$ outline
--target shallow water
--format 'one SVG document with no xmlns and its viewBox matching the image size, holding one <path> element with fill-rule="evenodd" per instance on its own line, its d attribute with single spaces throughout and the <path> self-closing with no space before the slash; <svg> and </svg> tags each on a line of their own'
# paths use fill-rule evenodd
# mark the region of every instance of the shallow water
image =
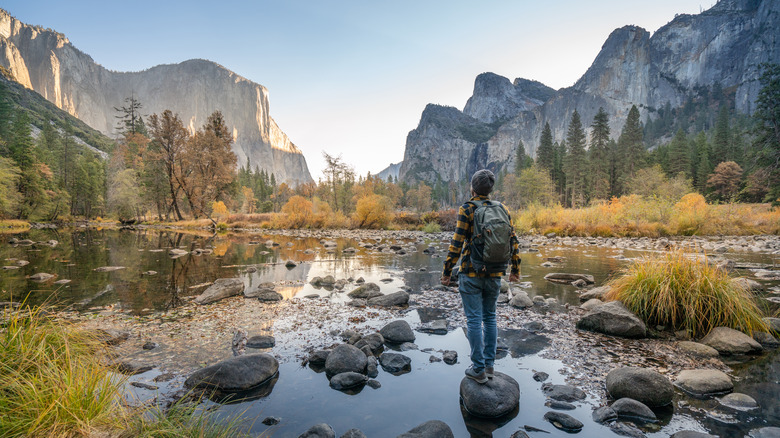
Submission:
<svg viewBox="0 0 780 438">
<path fill-rule="evenodd" d="M 355 286 L 348 285 L 343 291 L 317 288 L 308 283 L 315 276 L 333 275 L 336 279 L 363 278 L 380 286 L 384 294 L 407 289 L 413 297 L 437 284 L 448 243 L 447 235 L 376 234 L 373 239 L 332 238 L 337 247 L 329 250 L 320 243 L 322 238 L 252 234 L 217 236 L 152 230 L 134 231 L 84 229 L 73 231 L 34 230 L 12 237 L 37 241 L 59 240 L 58 246 L 9 246 L 10 235 L 0 236 L 0 265 L 15 265 L 19 259 L 31 262 L 18 269 L 0 270 L 0 300 L 27 298 L 30 303 L 50 302 L 85 313 L 110 309 L 135 315 L 150 315 L 176 308 L 206 287 L 202 285 L 223 277 L 241 277 L 249 289 L 269 280 L 285 298 L 318 296 L 339 304 L 348 300 L 345 293 Z M 281 361 L 279 377 L 258 400 L 219 407 L 221 413 L 252 419 L 251 430 L 255 435 L 269 430 L 274 436 L 297 436 L 312 425 L 323 421 L 333 426 L 338 436 L 356 426 L 369 436 L 396 436 L 429 419 L 444 420 L 458 436 L 507 436 L 526 425 L 551 432 L 551 437 L 564 435 L 541 417 L 548 411 L 540 384 L 532 380 L 534 371 L 546 371 L 552 383 L 566 383 L 562 364 L 533 352 L 524 355 L 508 354 L 496 363 L 496 369 L 515 378 L 521 385 L 521 407 L 514 417 L 488 421 L 474 419 L 460 409 L 457 389 L 468 361 L 468 345 L 462 330 L 456 329 L 443 336 L 416 333 L 420 350 L 405 352 L 412 360 L 412 372 L 398 376 L 379 370 L 380 389 L 365 388 L 352 395 L 330 389 L 326 376 L 292 359 Z M 716 400 L 700 401 L 678 394 L 673 415 L 666 413 L 659 424 L 644 428 L 649 436 L 667 436 L 677 430 L 692 429 L 728 436 L 742 436 L 755 427 L 780 425 L 780 358 L 776 351 L 733 366 L 736 390 L 751 395 L 762 407 L 757 413 L 739 413 L 719 407 Z M 646 252 L 587 246 L 573 247 L 545 247 L 523 254 L 522 287 L 532 296 L 554 297 L 562 304 L 579 305 L 579 295 L 574 287 L 547 282 L 542 277 L 549 272 L 591 273 L 599 285 L 633 258 L 642 256 Z M 568 413 L 586 424 L 578 436 L 589 437 L 614 436 L 612 431 L 591 421 L 591 410 L 599 404 L 593 396 Z M 740 262 L 776 264 L 778 257 L 763 254 L 726 254 L 728 258 Z M 428 358 L 443 349 L 457 350 L 460 362 L 452 366 L 439 362 L 431 363 Z M 169 248 L 212 250 L 211 254 L 168 257 Z M 39 272 L 55 274 L 54 280 L 36 284 L 26 277 Z M 259 421 L 268 416 L 281 417 L 282 423 L 268 428 Z M 565 259 L 552 268 L 540 266 L 552 255 Z M 131 389 L 139 399 L 151 398 L 155 392 L 135 388 Z M 130 379 L 147 382 L 160 371 L 155 370 Z M 102 273 L 93 270 L 103 266 L 124 266 L 121 270 Z M 420 322 L 416 311 L 404 315 L 413 327 Z M 408 254 L 398 255 L 388 249 L 390 245 L 403 246 Z M 361 247 L 361 242 L 385 247 L 382 252 Z M 300 264 L 290 270 L 283 265 L 288 259 Z M 434 247 L 434 255 L 424 254 L 423 249 Z M 68 284 L 56 285 L 53 281 L 69 279 Z M 156 275 L 142 275 L 147 271 L 156 271 Z M 264 244 L 269 240 L 278 246 Z"/>
</svg>

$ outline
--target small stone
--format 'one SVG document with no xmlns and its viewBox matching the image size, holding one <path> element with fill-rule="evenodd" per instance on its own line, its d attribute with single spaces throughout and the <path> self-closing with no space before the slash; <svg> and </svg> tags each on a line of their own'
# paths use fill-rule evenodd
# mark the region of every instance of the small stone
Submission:
<svg viewBox="0 0 780 438">
<path fill-rule="evenodd" d="M 275 338 L 272 336 L 267 336 L 260 335 L 256 336 L 253 336 L 249 338 L 245 347 L 259 349 L 268 348 L 272 348 L 275 344 Z"/>
<path fill-rule="evenodd" d="M 262 424 L 267 425 L 269 426 L 278 424 L 281 420 L 281 418 L 279 417 L 267 417 L 262 420 Z"/>
<path fill-rule="evenodd" d="M 429 362 L 434 363 L 443 361 L 442 360 L 442 359 L 436 356 L 432 355 L 429 358 Z"/>
<path fill-rule="evenodd" d="M 543 382 L 549 378 L 549 374 L 548 374 L 544 372 L 535 372 L 533 376 L 533 379 L 538 382 Z"/>
<path fill-rule="evenodd" d="M 130 385 L 138 388 L 155 391 L 154 390 L 160 389 L 156 386 L 147 384 L 140 382 L 131 382 Z"/>
<path fill-rule="evenodd" d="M 330 425 L 323 423 L 315 425 L 310 428 L 297 438 L 335 438 L 335 433 L 333 429 Z"/>
<path fill-rule="evenodd" d="M 378 381 L 374 379 L 370 379 L 367 383 L 367 386 L 371 387 L 373 389 L 378 389 L 381 387 L 381 383 Z"/>
<path fill-rule="evenodd" d="M 289 269 L 295 268 L 297 265 L 298 264 L 291 260 L 287 260 L 285 264 L 285 267 Z"/>
<path fill-rule="evenodd" d="M 628 398 L 621 398 L 613 403 L 611 407 L 618 415 L 619 418 L 639 419 L 639 420 L 655 422 L 658 419 L 651 409 L 641 402 Z"/>
<path fill-rule="evenodd" d="M 544 419 L 548 421 L 552 424 L 557 428 L 569 432 L 574 432 L 578 431 L 582 429 L 583 425 L 580 421 L 573 417 L 567 414 L 559 412 L 553 411 L 549 411 L 544 415 Z"/>
<path fill-rule="evenodd" d="M 558 410 L 572 410 L 576 409 L 576 406 L 570 403 L 554 400 L 548 400 L 545 404 L 545 406 Z"/>
<path fill-rule="evenodd" d="M 145 350 L 151 350 L 156 348 L 160 345 L 158 343 L 150 341 L 148 341 L 141 347 Z"/>
<path fill-rule="evenodd" d="M 368 381 L 368 377 L 360 373 L 350 371 L 350 372 L 339 373 L 332 377 L 329 383 L 332 389 L 341 390 L 348 389 L 363 385 Z"/>
<path fill-rule="evenodd" d="M 157 376 L 152 379 L 155 382 L 166 382 L 171 380 L 175 378 L 175 375 L 172 373 L 164 373 Z"/>
<path fill-rule="evenodd" d="M 402 374 L 411 371 L 411 358 L 401 354 L 395 353 L 383 353 L 379 358 L 380 364 L 385 371 L 394 374 Z"/>
<path fill-rule="evenodd" d="M 458 357 L 458 355 L 456 351 L 450 350 L 446 350 L 445 352 L 444 350 L 442 357 L 444 362 L 449 365 L 453 365 L 457 363 Z"/>
<path fill-rule="evenodd" d="M 731 393 L 719 399 L 719 402 L 723 405 L 734 409 L 741 410 L 748 410 L 757 409 L 759 406 L 755 399 L 745 394 L 739 393 Z"/>
<path fill-rule="evenodd" d="M 605 406 L 595 409 L 592 413 L 592 417 L 595 422 L 602 424 L 610 422 L 616 420 L 618 416 L 617 412 L 609 406 Z"/>
<path fill-rule="evenodd" d="M 546 396 L 554 400 L 568 402 L 578 401 L 586 398 L 585 392 L 578 388 L 567 385 L 558 385 L 547 383 L 542 386 L 542 390 Z"/>
</svg>

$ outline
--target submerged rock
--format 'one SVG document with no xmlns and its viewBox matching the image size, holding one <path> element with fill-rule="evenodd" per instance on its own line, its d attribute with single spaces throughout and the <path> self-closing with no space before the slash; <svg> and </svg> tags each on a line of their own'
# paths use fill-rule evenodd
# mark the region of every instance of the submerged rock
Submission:
<svg viewBox="0 0 780 438">
<path fill-rule="evenodd" d="M 366 384 L 369 379 L 366 375 L 355 372 L 346 372 L 335 375 L 331 378 L 329 384 L 331 388 L 338 390 L 351 389 Z"/>
<path fill-rule="evenodd" d="M 519 404 L 520 393 L 519 384 L 511 377 L 500 372 L 495 372 L 494 377 L 484 384 L 480 384 L 473 380 L 466 377 L 462 379 L 460 386 L 460 395 L 464 408 L 471 414 L 477 417 L 490 418 L 500 417 L 509 413 L 516 409 Z"/>
<path fill-rule="evenodd" d="M 549 383 L 542 385 L 542 389 L 545 395 L 551 399 L 559 401 L 572 402 L 582 400 L 586 398 L 585 392 L 578 388 L 568 385 L 559 385 Z"/>
<path fill-rule="evenodd" d="M 598 423 L 603 424 L 616 420 L 618 416 L 617 412 L 609 406 L 605 406 L 595 409 L 592 413 L 592 417 L 594 421 Z"/>
<path fill-rule="evenodd" d="M 757 409 L 759 406 L 755 399 L 745 394 L 739 393 L 733 393 L 726 395 L 718 400 L 721 404 L 730 408 L 740 410 L 748 410 Z"/>
<path fill-rule="evenodd" d="M 672 401 L 674 393 L 674 388 L 670 380 L 656 371 L 637 367 L 622 367 L 614 369 L 607 374 L 606 381 L 606 388 L 609 395 L 614 399 L 629 398 L 641 402 L 650 407 L 657 407 L 669 405 Z"/>
<path fill-rule="evenodd" d="M 126 269 L 125 268 L 124 266 L 102 266 L 104 267 L 100 267 L 93 269 L 96 272 L 109 272 Z"/>
<path fill-rule="evenodd" d="M 578 280 L 582 280 L 588 284 L 592 284 L 596 282 L 592 275 L 584 274 L 562 273 L 550 273 L 544 276 L 545 280 L 557 283 L 570 284 Z"/>
<path fill-rule="evenodd" d="M 55 275 L 47 273 L 36 273 L 27 278 L 31 279 L 30 280 L 38 282 L 44 282 L 49 280 L 55 277 Z"/>
<path fill-rule="evenodd" d="M 184 386 L 188 388 L 198 388 L 229 392 L 236 392 L 250 389 L 270 379 L 277 374 L 279 365 L 277 361 L 272 355 L 265 353 L 256 353 L 234 357 L 196 371 L 185 380 Z"/>
<path fill-rule="evenodd" d="M 578 329 L 593 331 L 615 336 L 631 338 L 642 338 L 646 336 L 646 327 L 643 321 L 631 312 L 619 301 L 613 301 L 596 307 L 585 315 L 578 321 L 577 326 Z"/>
<path fill-rule="evenodd" d="M 548 421 L 557 428 L 569 432 L 576 432 L 582 429 L 583 423 L 570 415 L 560 412 L 550 411 L 544 414 L 544 419 Z"/>
<path fill-rule="evenodd" d="M 244 289 L 244 283 L 242 279 L 238 278 L 221 278 L 223 279 L 218 279 L 202 293 L 202 294 L 195 298 L 195 303 L 203 305 L 212 303 L 222 299 L 241 294 Z"/>
<path fill-rule="evenodd" d="M 451 428 L 444 422 L 437 420 L 432 420 L 421 424 L 412 429 L 407 432 L 400 435 L 396 438 L 454 438 Z"/>
<path fill-rule="evenodd" d="M 251 348 L 259 349 L 266 348 L 272 348 L 275 344 L 275 337 L 271 336 L 258 335 L 250 337 L 247 341 L 246 347 Z"/>
</svg>

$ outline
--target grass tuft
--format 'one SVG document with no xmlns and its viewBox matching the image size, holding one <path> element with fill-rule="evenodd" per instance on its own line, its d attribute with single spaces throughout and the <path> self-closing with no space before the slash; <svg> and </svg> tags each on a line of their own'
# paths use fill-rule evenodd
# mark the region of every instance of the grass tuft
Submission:
<svg viewBox="0 0 780 438">
<path fill-rule="evenodd" d="M 758 331 L 769 331 L 766 323 L 762 320 L 763 314 L 752 294 L 747 288 L 736 282 L 724 271 L 709 263 L 706 258 L 698 257 L 693 258 L 681 251 L 671 251 L 658 256 L 641 259 L 628 266 L 621 274 L 607 283 L 612 287 L 605 297 L 608 300 L 620 300 L 631 310 L 651 326 L 661 325 L 679 330 L 686 330 L 694 337 L 705 336 L 715 327 L 727 326 L 749 334 Z"/>
<path fill-rule="evenodd" d="M 240 423 L 240 418 L 236 416 L 226 419 L 219 418 L 218 412 L 208 410 L 197 404 L 179 401 L 166 410 L 155 408 L 142 415 L 137 416 L 134 422 L 125 435 L 142 438 L 222 438 L 245 437 L 249 436 L 243 429 Z"/>
</svg>

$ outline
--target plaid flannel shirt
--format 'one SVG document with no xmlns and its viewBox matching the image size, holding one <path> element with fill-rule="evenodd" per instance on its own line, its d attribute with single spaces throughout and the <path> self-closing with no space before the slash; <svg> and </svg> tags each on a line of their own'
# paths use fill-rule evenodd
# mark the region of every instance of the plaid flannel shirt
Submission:
<svg viewBox="0 0 780 438">
<path fill-rule="evenodd" d="M 447 257 L 444 264 L 443 276 L 449 277 L 459 257 L 461 261 L 459 272 L 471 277 L 485 276 L 485 274 L 478 273 L 473 269 L 469 255 L 470 253 L 469 242 L 472 236 L 473 216 L 476 209 L 475 205 L 467 202 L 460 207 L 455 231 L 450 244 Z M 510 216 L 510 225 L 512 225 L 511 246 L 511 274 L 520 274 L 520 255 L 518 241 Z M 489 200 L 489 197 L 479 195 L 471 198 L 471 201 L 480 201 Z M 493 277 L 501 277 L 506 273 L 500 272 L 488 274 L 487 275 Z"/>
</svg>

